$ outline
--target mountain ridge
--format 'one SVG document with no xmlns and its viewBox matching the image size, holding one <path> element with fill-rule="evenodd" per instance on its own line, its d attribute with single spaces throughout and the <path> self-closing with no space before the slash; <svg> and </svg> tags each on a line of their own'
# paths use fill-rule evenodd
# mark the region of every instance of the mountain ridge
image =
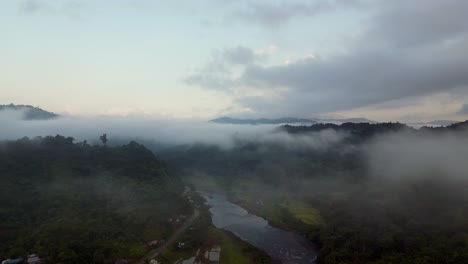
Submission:
<svg viewBox="0 0 468 264">
<path fill-rule="evenodd" d="M 226 116 L 222 117 L 216 118 L 208 121 L 213 123 L 228 124 L 250 125 L 273 124 L 287 124 L 308 123 L 312 124 L 323 123 L 344 123 L 348 122 L 359 123 L 378 123 L 375 121 L 364 118 L 349 118 L 335 119 L 303 118 L 288 117 L 276 118 L 260 118 L 252 119 L 234 118 Z"/>
<path fill-rule="evenodd" d="M 10 103 L 12 104 L 4 105 L 0 105 L 0 111 L 8 110 L 17 111 L 24 111 L 22 118 L 24 120 L 47 120 L 55 118 L 57 118 L 59 115 L 52 112 L 46 111 L 39 107 L 35 107 L 31 105 L 22 105 L 24 104 L 17 105 Z"/>
</svg>

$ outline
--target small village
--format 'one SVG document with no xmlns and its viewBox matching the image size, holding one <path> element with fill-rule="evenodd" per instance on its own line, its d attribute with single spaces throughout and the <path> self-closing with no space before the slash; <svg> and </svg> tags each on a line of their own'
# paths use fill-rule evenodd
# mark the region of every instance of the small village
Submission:
<svg viewBox="0 0 468 264">
<path fill-rule="evenodd" d="M 202 251 L 199 248 L 194 256 L 186 260 L 180 259 L 174 262 L 174 264 L 219 264 L 220 262 L 221 246 L 216 246 L 208 250 Z M 34 254 L 30 254 L 25 258 L 20 257 L 13 259 L 7 259 L 2 261 L 1 264 L 43 264 L 47 263 L 42 260 L 38 255 Z M 159 241 L 154 240 L 148 243 L 149 248 L 155 248 L 160 245 L 164 244 L 164 240 Z M 115 264 L 129 264 L 134 263 L 133 261 L 124 259 L 120 259 L 115 262 Z M 156 259 L 152 259 L 146 262 L 152 264 L 166 264 L 158 261 Z M 178 242 L 177 247 L 181 249 L 185 246 L 185 242 Z"/>
<path fill-rule="evenodd" d="M 213 239 L 208 239 L 204 243 L 203 247 L 197 249 L 194 255 L 188 258 L 180 258 L 174 261 L 173 264 L 220 264 L 221 247 L 216 243 L 220 241 L 213 241 Z M 188 230 L 188 233 L 196 231 L 194 227 L 190 224 L 199 216 L 199 209 L 203 206 L 203 202 L 198 201 L 190 195 L 190 191 L 187 186 L 183 194 L 196 211 L 192 218 L 186 215 L 178 215 L 177 217 L 169 218 L 168 221 L 174 230 L 174 236 L 178 231 L 182 231 L 179 235 L 183 238 L 183 233 Z M 167 242 L 163 240 L 155 240 L 151 241 L 146 245 L 154 249 L 163 248 L 172 246 L 172 250 L 179 252 L 190 251 L 191 245 L 189 241 L 182 240 L 171 243 L 170 238 Z M 155 257 L 146 262 L 150 264 L 171 264 L 158 259 L 156 255 Z"/>
<path fill-rule="evenodd" d="M 220 262 L 221 247 L 219 246 L 215 246 L 217 247 L 214 247 L 209 250 L 204 251 L 204 253 L 199 249 L 197 250 L 196 255 L 186 260 L 180 259 L 173 263 L 175 264 L 219 264 Z"/>
<path fill-rule="evenodd" d="M 150 253 L 145 257 L 143 261 L 137 262 L 127 259 L 121 259 L 116 261 L 115 264 L 129 264 L 133 263 L 146 264 L 219 264 L 221 257 L 221 247 L 218 240 L 213 238 L 208 238 L 202 243 L 201 247 L 197 248 L 195 253 L 193 246 L 193 239 L 190 234 L 196 233 L 198 228 L 193 226 L 193 222 L 197 219 L 200 213 L 200 210 L 204 205 L 200 199 L 197 199 L 193 196 L 200 197 L 196 195 L 190 195 L 190 191 L 187 186 L 183 194 L 195 210 L 194 215 L 190 216 L 181 214 L 167 219 L 167 221 L 173 230 L 173 235 L 166 240 L 162 239 L 154 239 L 145 243 L 146 246 Z M 170 261 L 161 256 L 166 251 L 174 252 L 178 254 L 181 253 L 186 255 L 190 255 L 190 252 L 194 252 L 193 256 L 183 257 Z"/>
</svg>

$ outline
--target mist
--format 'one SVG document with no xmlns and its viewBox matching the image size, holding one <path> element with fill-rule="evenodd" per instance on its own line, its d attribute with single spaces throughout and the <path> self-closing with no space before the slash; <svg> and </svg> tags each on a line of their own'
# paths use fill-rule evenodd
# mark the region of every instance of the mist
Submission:
<svg viewBox="0 0 468 264">
<path fill-rule="evenodd" d="M 413 133 L 401 132 L 375 137 L 370 143 L 364 147 L 365 151 L 366 163 L 369 174 L 374 178 L 384 178 L 390 180 L 399 180 L 407 178 L 419 179 L 427 177 L 434 177 L 438 175 L 443 179 L 461 179 L 468 180 L 468 165 L 466 158 L 468 155 L 468 133 L 430 133 L 422 136 Z"/>
<path fill-rule="evenodd" d="M 468 214 L 468 164 L 465 159 L 468 155 L 468 133 L 463 124 L 454 127 L 417 129 L 394 123 L 369 124 L 320 125 L 308 127 L 280 127 L 276 125 L 227 125 L 198 120 L 171 120 L 139 116 L 123 117 L 85 117 L 67 116 L 41 121 L 23 121 L 21 111 L 0 111 L 0 140 L 12 140 L 26 136 L 31 138 L 57 134 L 100 145 L 98 137 L 106 132 L 109 139 L 108 146 L 91 146 L 87 144 L 74 144 L 67 138 L 56 137 L 41 139 L 60 141 L 75 151 L 83 151 L 82 156 L 69 156 L 69 166 L 61 167 L 54 163 L 50 170 L 61 175 L 53 184 L 36 186 L 40 191 L 52 197 L 65 189 L 68 196 L 81 198 L 84 208 L 95 205 L 95 200 L 118 210 L 123 217 L 138 214 L 141 221 L 135 227 L 143 226 L 145 221 L 153 222 L 155 216 L 146 212 L 152 212 L 160 216 L 162 211 L 166 219 L 172 215 L 171 207 L 162 206 L 167 203 L 157 193 L 168 193 L 168 187 L 177 197 L 188 185 L 192 190 L 223 194 L 231 201 L 268 220 L 270 224 L 296 232 L 322 246 L 319 256 L 321 263 L 334 263 L 335 253 L 348 250 L 345 255 L 371 254 L 378 256 L 383 248 L 394 248 L 403 252 L 402 259 L 420 257 L 413 252 L 425 252 L 422 248 L 427 246 L 424 241 L 436 241 L 440 244 L 429 244 L 435 253 L 446 252 L 446 243 L 454 256 L 465 250 L 458 247 L 463 239 L 452 239 L 451 234 L 465 231 Z M 110 159 L 119 170 L 94 173 L 88 178 L 68 178 L 67 168 L 88 168 L 97 159 L 104 159 L 118 148 L 131 152 L 125 155 L 132 169 L 126 170 L 119 160 Z M 146 157 L 154 157 L 147 149 L 157 155 L 156 164 L 161 165 L 161 173 L 171 184 L 161 185 L 159 180 L 155 186 L 141 184 L 142 178 L 133 178 L 134 173 L 147 168 Z M 21 169 L 25 163 L 40 164 L 37 159 L 18 148 L 18 152 L 25 156 L 16 163 Z M 139 186 L 145 186 L 145 196 L 152 201 L 144 206 L 139 206 L 141 190 Z M 180 210 L 190 208 L 185 202 L 172 199 L 174 205 L 181 205 Z M 129 179 L 114 176 L 120 171 L 128 171 Z M 398 249 L 402 239 L 408 243 L 408 251 Z M 145 173 L 147 182 L 159 179 Z M 157 202 L 162 203 L 159 211 L 152 210 Z M 86 151 L 95 151 L 91 160 Z M 8 162 L 10 155 L 4 151 L 4 157 Z M 67 157 L 58 150 L 54 155 Z M 133 142 L 127 145 L 130 140 L 135 140 L 147 148 Z M 158 222 L 166 230 L 165 221 Z M 343 238 L 350 243 L 342 245 Z M 24 141 L 16 141 L 19 147 Z M 361 248 L 368 248 L 363 254 Z"/>
<path fill-rule="evenodd" d="M 86 141 L 99 144 L 99 135 L 107 132 L 110 145 L 125 144 L 132 140 L 142 143 L 173 167 L 180 169 L 180 175 L 191 183 L 201 181 L 211 185 L 212 189 L 232 191 L 238 188 L 246 188 L 246 178 L 249 185 L 270 192 L 279 192 L 290 195 L 309 197 L 319 193 L 335 192 L 379 188 L 386 185 L 401 186 L 424 180 L 443 182 L 468 182 L 468 164 L 465 159 L 468 155 L 468 136 L 466 132 L 445 131 L 441 133 L 431 131 L 413 130 L 383 131 L 356 141 L 359 136 L 350 132 L 328 128 L 319 131 L 299 133 L 289 133 L 275 125 L 237 125 L 212 123 L 202 120 L 178 119 L 165 119 L 140 116 L 129 116 L 125 117 L 105 116 L 88 117 L 66 116 L 48 120 L 22 120 L 22 111 L 0 111 L 0 121 L 4 124 L 0 129 L 0 140 L 52 135 L 57 134 L 74 137 L 76 141 Z M 183 150 L 176 147 L 184 146 Z"/>
<path fill-rule="evenodd" d="M 291 134 L 280 132 L 272 133 L 268 129 L 264 135 L 256 134 L 236 140 L 234 145 L 226 149 L 216 149 L 200 146 L 193 146 L 190 150 L 161 152 L 161 156 L 176 166 L 181 168 L 182 175 L 189 179 L 191 183 L 208 182 L 211 189 L 223 189 L 228 192 L 241 188 L 257 188 L 261 193 L 276 192 L 302 197 L 311 197 L 319 193 L 342 192 L 349 193 L 353 191 L 362 192 L 394 186 L 409 186 L 419 181 L 443 182 L 447 184 L 468 184 L 468 164 L 465 159 L 468 155 L 468 135 L 466 130 L 456 131 L 447 130 L 442 132 L 434 130 L 427 131 L 407 128 L 396 131 L 381 131 L 375 135 L 363 137 L 352 133 L 331 129 L 314 132 Z"/>
<path fill-rule="evenodd" d="M 111 144 L 127 142 L 133 140 L 163 144 L 168 146 L 201 144 L 219 147 L 221 151 L 228 152 L 237 147 L 253 144 L 258 146 L 254 152 L 250 151 L 248 155 L 258 157 L 261 161 L 256 168 L 271 173 L 280 173 L 285 170 L 279 164 L 303 166 L 311 166 L 315 159 L 305 159 L 303 154 L 326 153 L 332 151 L 336 157 L 353 155 L 363 161 L 364 171 L 369 178 L 395 180 L 411 177 L 428 177 L 438 174 L 465 180 L 468 176 L 468 164 L 465 159 L 468 155 L 468 134 L 458 132 L 432 133 L 416 133 L 405 131 L 379 134 L 360 144 L 345 141 L 351 137 L 349 132 L 337 131 L 333 129 L 327 129 L 315 132 L 291 134 L 279 129 L 277 125 L 238 125 L 213 123 L 202 120 L 178 119 L 166 119 L 138 116 L 117 117 L 113 116 L 80 117 L 76 116 L 63 116 L 48 120 L 23 120 L 24 111 L 0 110 L 0 140 L 11 140 L 26 137 L 46 136 L 59 134 L 74 137 L 76 141 L 98 142 L 99 135 L 107 133 Z M 328 167 L 315 172 L 307 177 L 316 179 L 317 175 L 332 174 L 339 174 L 343 169 L 339 167 L 332 168 Z M 282 150 L 287 155 L 278 160 L 275 155 L 281 155 Z M 272 147 L 279 147 L 273 155 Z"/>
<path fill-rule="evenodd" d="M 116 142 L 123 143 L 130 140 L 140 140 L 169 145 L 189 145 L 197 143 L 219 146 L 224 149 L 231 148 L 240 141 L 246 143 L 250 142 L 282 145 L 291 149 L 325 148 L 329 145 L 341 141 L 347 135 L 329 130 L 305 136 L 293 136 L 277 129 L 278 125 L 258 125 L 254 126 L 246 125 L 218 124 L 203 120 L 181 119 L 165 119 L 140 116 L 129 116 L 125 117 L 109 116 L 84 117 L 72 116 L 61 116 L 55 119 L 43 120 L 23 120 L 24 111 L 0 110 L 0 120 L 3 124 L 0 128 L 0 140 L 10 140 L 25 137 L 56 135 L 70 136 L 79 141 L 97 142 L 100 135 L 107 132 L 110 145 Z"/>
</svg>

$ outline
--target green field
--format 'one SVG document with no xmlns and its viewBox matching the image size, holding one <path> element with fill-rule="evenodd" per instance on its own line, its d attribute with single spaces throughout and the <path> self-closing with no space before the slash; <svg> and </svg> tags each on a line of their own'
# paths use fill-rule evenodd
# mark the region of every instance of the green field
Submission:
<svg viewBox="0 0 468 264">
<path fill-rule="evenodd" d="M 305 224 L 314 225 L 323 225 L 324 221 L 320 214 L 320 212 L 316 209 L 307 205 L 306 203 L 299 201 L 289 200 L 280 204 L 281 207 L 285 208 L 297 219 L 305 223 Z"/>
<path fill-rule="evenodd" d="M 242 181 L 238 180 L 231 191 L 231 196 L 233 200 L 248 206 L 249 210 L 253 210 L 253 212 L 258 214 L 266 219 L 272 224 L 280 227 L 287 228 L 296 220 L 301 222 L 307 225 L 316 226 L 324 225 L 325 222 L 318 210 L 305 202 L 299 197 L 291 197 L 290 195 L 276 191 L 267 190 L 266 188 L 255 182 L 250 182 L 246 180 Z M 257 191 L 262 189 L 262 192 Z"/>
</svg>

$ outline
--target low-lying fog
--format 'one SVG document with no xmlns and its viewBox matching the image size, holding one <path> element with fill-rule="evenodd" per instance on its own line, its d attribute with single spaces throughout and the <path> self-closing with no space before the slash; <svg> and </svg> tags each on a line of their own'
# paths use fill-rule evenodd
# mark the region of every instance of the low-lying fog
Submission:
<svg viewBox="0 0 468 264">
<path fill-rule="evenodd" d="M 64 116 L 54 119 L 42 121 L 30 121 L 22 120 L 23 113 L 19 111 L 0 111 L 0 140 L 51 135 L 57 134 L 74 137 L 76 141 L 86 140 L 98 143 L 99 134 L 108 133 L 109 143 L 114 139 L 122 142 L 132 139 L 141 139 L 147 141 L 169 145 L 202 143 L 217 145 L 226 151 L 239 142 L 249 142 L 266 145 L 278 146 L 287 150 L 325 150 L 330 146 L 335 146 L 350 135 L 329 130 L 309 134 L 293 135 L 277 130 L 278 125 L 233 125 L 212 123 L 202 120 L 174 120 L 143 117 L 84 117 Z M 388 178 L 394 178 L 426 174 L 436 171 L 452 177 L 463 178 L 468 177 L 468 163 L 466 159 L 468 155 L 468 134 L 428 134 L 424 136 L 406 132 L 380 134 L 359 147 L 363 150 L 370 175 L 384 176 Z M 344 143 L 341 151 L 345 152 L 354 147 Z"/>
<path fill-rule="evenodd" d="M 183 144 L 202 143 L 219 145 L 224 148 L 228 148 L 234 144 L 234 140 L 238 139 L 266 143 L 281 143 L 290 148 L 317 147 L 323 148 L 330 142 L 340 141 L 343 136 L 333 131 L 326 131 L 322 133 L 317 133 L 316 137 L 304 136 L 290 136 L 286 133 L 274 131 L 280 125 L 237 125 L 212 123 L 204 120 L 174 119 L 161 119 L 135 116 L 129 117 L 113 117 L 109 116 L 97 117 L 86 117 L 64 116 L 55 119 L 45 120 L 22 120 L 23 113 L 19 111 L 0 111 L 0 121 L 2 125 L 0 129 L 0 140 L 9 139 L 15 139 L 26 136 L 31 137 L 53 135 L 57 134 L 74 137 L 78 141 L 87 140 L 91 142 L 98 142 L 99 135 L 107 133 L 111 144 L 113 139 L 143 139 L 168 144 Z"/>
</svg>

